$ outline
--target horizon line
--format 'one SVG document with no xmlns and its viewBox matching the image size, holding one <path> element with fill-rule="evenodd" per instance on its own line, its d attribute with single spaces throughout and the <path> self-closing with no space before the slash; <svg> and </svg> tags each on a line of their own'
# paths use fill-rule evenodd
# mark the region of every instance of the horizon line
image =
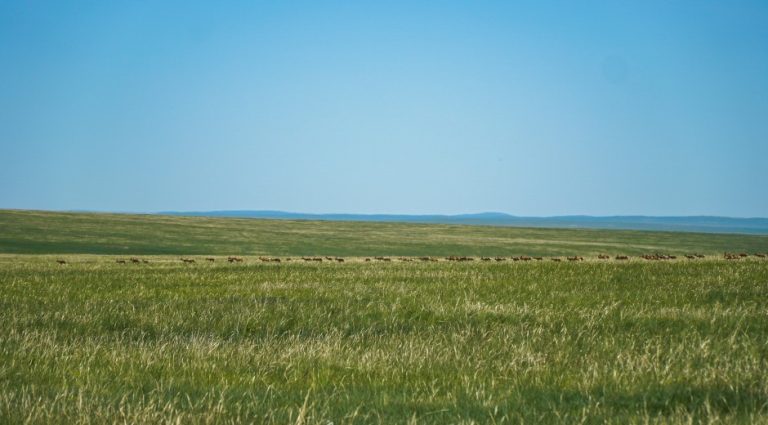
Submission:
<svg viewBox="0 0 768 425">
<path fill-rule="evenodd" d="M 11 208 L 1 207 L 0 211 L 39 211 L 46 212 L 79 213 L 126 214 L 149 215 L 196 214 L 217 213 L 274 213 L 315 216 L 386 216 L 395 217 L 399 216 L 406 217 L 459 217 L 489 215 L 497 215 L 512 218 L 537 219 L 570 218 L 580 217 L 587 218 L 719 218 L 743 220 L 768 220 L 768 216 L 763 217 L 759 216 L 738 216 L 703 214 L 689 215 L 658 215 L 636 214 L 615 214 L 603 215 L 581 214 L 539 215 L 519 215 L 498 211 L 486 211 L 450 214 L 446 213 L 362 213 L 340 212 L 302 212 L 272 209 L 222 209 L 200 210 L 166 210 L 144 211 L 115 210 L 79 209 L 48 209 L 26 208 Z"/>
</svg>

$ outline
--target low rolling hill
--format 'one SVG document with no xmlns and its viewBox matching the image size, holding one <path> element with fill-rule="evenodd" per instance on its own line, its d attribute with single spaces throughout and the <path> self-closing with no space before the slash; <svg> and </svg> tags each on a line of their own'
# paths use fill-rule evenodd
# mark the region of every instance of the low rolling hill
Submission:
<svg viewBox="0 0 768 425">
<path fill-rule="evenodd" d="M 768 236 L 754 235 L 591 229 L 557 229 L 410 223 L 254 219 L 122 214 L 46 212 L 42 211 L 0 210 L 0 253 L 37 254 L 167 254 L 318 255 L 359 256 L 386 255 L 556 255 L 636 254 L 660 252 L 718 254 L 725 251 L 748 252 L 768 252 Z"/>
</svg>

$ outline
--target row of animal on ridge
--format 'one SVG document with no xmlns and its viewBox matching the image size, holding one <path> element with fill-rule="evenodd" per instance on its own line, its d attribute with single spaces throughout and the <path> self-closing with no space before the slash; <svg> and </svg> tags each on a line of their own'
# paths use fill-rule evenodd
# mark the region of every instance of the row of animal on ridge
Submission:
<svg viewBox="0 0 768 425">
<path fill-rule="evenodd" d="M 259 261 L 279 263 L 285 261 L 302 260 L 306 262 L 320 262 L 327 261 L 341 263 L 345 262 L 345 258 L 337 257 L 306 257 L 296 258 L 258 257 Z M 377 256 L 372 258 L 364 258 L 365 262 L 377 261 L 390 262 L 394 260 L 406 262 L 416 261 L 437 262 L 439 258 L 426 256 L 418 257 L 391 257 Z M 505 261 L 509 260 L 516 261 L 543 261 L 544 257 L 537 256 L 533 257 L 524 255 L 512 257 L 479 257 L 480 261 Z M 638 258 L 655 261 L 664 260 L 676 260 L 678 255 L 656 254 L 642 254 Z M 128 259 L 117 259 L 115 263 L 122 264 L 132 263 L 137 264 L 148 264 L 149 260 L 132 257 Z M 748 253 L 731 253 L 725 252 L 722 258 L 729 260 L 736 260 L 749 257 Z M 476 257 L 460 256 L 447 256 L 443 260 L 460 262 L 469 261 L 475 261 Z M 226 260 L 230 263 L 239 263 L 244 261 L 244 257 L 230 256 Z M 687 254 L 683 256 L 691 260 L 706 257 L 701 254 Z M 584 261 L 584 257 L 578 256 L 568 256 L 564 258 L 569 261 Z M 189 264 L 197 263 L 195 259 L 181 257 L 180 261 Z M 618 260 L 628 260 L 632 257 L 625 255 L 617 255 L 612 258 Z M 610 260 L 612 256 L 601 254 L 596 257 L 601 260 Z M 768 258 L 768 254 L 756 253 L 751 255 L 760 258 Z M 564 260 L 558 257 L 549 257 L 550 261 L 559 262 Z M 216 258 L 207 256 L 204 261 L 215 262 Z M 67 264 L 67 260 L 57 259 L 57 263 L 62 265 Z"/>
</svg>

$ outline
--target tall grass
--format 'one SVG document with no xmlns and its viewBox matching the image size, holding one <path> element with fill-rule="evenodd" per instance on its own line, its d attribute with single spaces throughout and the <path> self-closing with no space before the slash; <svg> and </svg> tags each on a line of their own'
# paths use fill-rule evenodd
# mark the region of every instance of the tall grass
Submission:
<svg viewBox="0 0 768 425">
<path fill-rule="evenodd" d="M 8 423 L 539 423 L 543 422 L 592 423 L 768 423 L 768 260 L 723 261 L 538 263 L 308 263 L 182 264 L 174 258 L 151 257 L 151 264 L 116 264 L 111 256 L 68 256 L 69 264 L 60 267 L 51 256 L 0 256 L 0 423 Z"/>
</svg>

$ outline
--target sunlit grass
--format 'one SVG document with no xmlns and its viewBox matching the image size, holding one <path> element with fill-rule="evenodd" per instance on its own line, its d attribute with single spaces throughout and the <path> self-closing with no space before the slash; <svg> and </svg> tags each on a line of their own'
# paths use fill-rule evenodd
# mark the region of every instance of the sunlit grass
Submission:
<svg viewBox="0 0 768 425">
<path fill-rule="evenodd" d="M 95 214 L 0 210 L 0 253 L 53 254 L 57 253 L 96 254 L 259 255 L 337 255 L 348 256 L 405 255 L 413 256 L 426 255 L 444 256 L 455 255 L 493 256 L 498 255 L 574 255 L 666 253 L 684 254 L 694 252 L 713 255 L 727 251 L 752 253 L 768 251 L 768 236 L 694 233 L 572 229 L 547 229 L 403 223 L 337 222 L 188 217 L 117 214 Z"/>
<path fill-rule="evenodd" d="M 768 422 L 768 261 L 759 259 L 656 262 L 519 262 L 423 263 L 419 262 L 261 263 L 249 257 L 244 264 L 227 264 L 221 256 L 213 263 L 182 264 L 176 257 L 148 257 L 150 264 L 115 264 L 114 257 L 65 255 L 69 265 L 56 265 L 54 256 L 5 256 L 0 257 L 0 423 L 408 423 L 507 423 L 566 422 L 621 423 L 711 421 L 734 423 Z"/>
</svg>

